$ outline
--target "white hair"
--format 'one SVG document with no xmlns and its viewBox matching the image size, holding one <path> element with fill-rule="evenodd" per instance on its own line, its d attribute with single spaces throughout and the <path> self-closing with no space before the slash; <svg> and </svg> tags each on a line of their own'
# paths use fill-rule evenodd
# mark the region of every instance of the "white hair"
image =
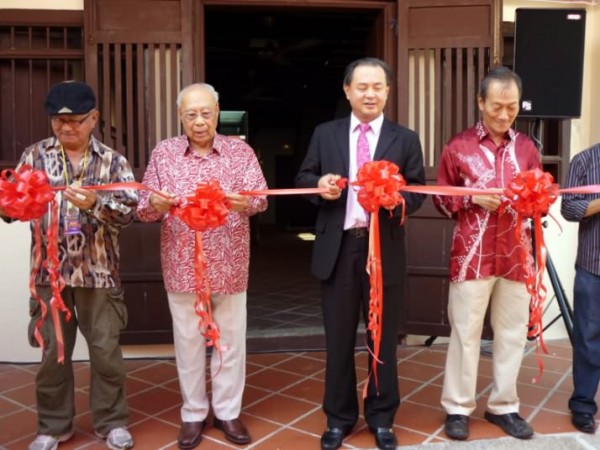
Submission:
<svg viewBox="0 0 600 450">
<path fill-rule="evenodd" d="M 177 97 L 176 103 L 178 107 L 180 107 L 183 97 L 188 93 L 192 91 L 199 90 L 205 90 L 211 93 L 214 97 L 216 104 L 219 100 L 219 95 L 213 86 L 207 83 L 194 83 L 182 89 L 179 93 Z"/>
</svg>

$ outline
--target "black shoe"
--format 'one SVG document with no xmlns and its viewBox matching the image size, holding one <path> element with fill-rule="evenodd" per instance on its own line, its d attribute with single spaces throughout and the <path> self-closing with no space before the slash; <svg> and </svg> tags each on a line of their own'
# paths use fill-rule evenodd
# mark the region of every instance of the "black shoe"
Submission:
<svg viewBox="0 0 600 450">
<path fill-rule="evenodd" d="M 397 446 L 397 440 L 395 435 L 392 429 L 388 428 L 379 427 L 375 428 L 369 430 L 374 434 L 375 438 L 376 445 L 379 450 L 395 450 Z"/>
<path fill-rule="evenodd" d="M 503 429 L 506 433 L 516 438 L 523 439 L 528 439 L 532 437 L 534 433 L 530 425 L 517 413 L 500 414 L 500 415 L 493 414 L 486 411 L 483 417 L 491 423 L 496 425 Z"/>
<path fill-rule="evenodd" d="M 456 440 L 466 440 L 469 435 L 469 417 L 465 415 L 455 414 L 448 414 L 446 417 L 444 427 L 445 434 L 449 437 Z"/>
<path fill-rule="evenodd" d="M 349 434 L 349 431 L 339 427 L 328 428 L 322 435 L 321 440 L 321 450 L 334 450 L 339 448 L 342 444 L 343 439 Z"/>
<path fill-rule="evenodd" d="M 594 434 L 596 430 L 596 425 L 593 414 L 588 413 L 576 412 L 572 412 L 571 421 L 575 428 L 584 433 Z"/>
</svg>

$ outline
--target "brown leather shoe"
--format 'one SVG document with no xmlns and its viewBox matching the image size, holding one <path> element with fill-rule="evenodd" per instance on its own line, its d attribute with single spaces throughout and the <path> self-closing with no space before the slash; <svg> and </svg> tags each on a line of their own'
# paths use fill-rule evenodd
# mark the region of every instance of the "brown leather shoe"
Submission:
<svg viewBox="0 0 600 450">
<path fill-rule="evenodd" d="M 221 420 L 215 417 L 214 422 L 214 427 L 223 431 L 226 439 L 236 444 L 247 444 L 251 442 L 251 438 L 249 433 L 242 421 L 238 418 L 231 420 Z"/>
<path fill-rule="evenodd" d="M 198 422 L 182 422 L 180 432 L 178 438 L 178 446 L 180 449 L 187 450 L 195 448 L 201 442 L 202 438 L 202 433 L 206 425 L 206 421 L 200 421 Z"/>
</svg>

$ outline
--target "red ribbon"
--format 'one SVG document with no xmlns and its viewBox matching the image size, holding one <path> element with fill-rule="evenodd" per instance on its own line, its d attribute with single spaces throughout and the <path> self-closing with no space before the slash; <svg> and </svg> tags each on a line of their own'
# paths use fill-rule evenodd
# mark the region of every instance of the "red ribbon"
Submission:
<svg viewBox="0 0 600 450">
<path fill-rule="evenodd" d="M 217 181 L 198 183 L 194 193 L 185 197 L 181 203 L 172 208 L 172 213 L 178 217 L 192 229 L 196 231 L 194 269 L 196 284 L 196 294 L 195 311 L 199 318 L 198 326 L 206 340 L 206 346 L 214 346 L 221 359 L 220 331 L 212 316 L 209 280 L 206 276 L 206 261 L 203 250 L 202 233 L 206 229 L 219 227 L 225 223 L 229 211 L 228 204 L 225 194 Z"/>
<path fill-rule="evenodd" d="M 520 173 L 509 183 L 504 192 L 512 208 L 517 214 L 517 224 L 522 223 L 523 219 L 532 219 L 533 223 L 536 242 L 535 254 L 537 266 L 532 268 L 527 262 L 529 254 L 522 244 L 522 264 L 526 271 L 525 283 L 528 292 L 531 296 L 530 305 L 530 320 L 528 326 L 528 337 L 537 338 L 543 352 L 547 353 L 542 333 L 543 329 L 543 307 L 546 296 L 547 290 L 543 282 L 543 277 L 546 266 L 547 254 L 542 225 L 542 216 L 548 214 L 550 206 L 558 199 L 558 187 L 555 183 L 551 174 L 542 172 L 540 168 Z M 537 382 L 543 373 L 543 362 L 538 354 L 538 364 L 540 371 L 539 376 L 534 377 L 533 382 Z M 515 231 L 519 240 L 523 239 L 521 227 L 517 226 Z"/>
<path fill-rule="evenodd" d="M 0 173 L 0 208 L 6 216 L 22 221 L 33 221 L 33 263 L 29 285 L 31 295 L 40 305 L 41 315 L 35 326 L 34 335 L 43 352 L 44 344 L 40 329 L 48 313 L 48 308 L 36 290 L 35 279 L 42 265 L 48 272 L 51 284 L 52 296 L 49 303 L 51 316 L 54 324 L 57 346 L 57 358 L 60 363 L 64 362 L 64 339 L 59 315 L 59 311 L 63 312 L 66 321 L 70 320 L 71 313 L 64 304 L 61 293 L 65 283 L 59 271 L 58 238 L 58 225 L 59 208 L 54 199 L 54 191 L 50 186 L 45 171 L 35 170 L 30 165 L 23 165 L 17 170 L 5 170 Z M 46 260 L 42 262 L 41 235 L 41 219 L 48 210 L 49 203 L 51 212 L 49 226 L 47 230 L 47 249 Z"/>
<path fill-rule="evenodd" d="M 49 184 L 48 179 L 44 171 L 34 170 L 31 166 L 23 165 L 17 170 L 3 170 L 0 174 L 0 208 L 6 216 L 23 221 L 27 221 L 41 217 L 48 211 L 48 203 L 54 199 L 54 193 Z"/>
<path fill-rule="evenodd" d="M 406 185 L 404 178 L 399 173 L 399 167 L 388 161 L 372 161 L 362 165 L 357 174 L 357 180 L 350 185 L 360 187 L 357 196 L 359 204 L 367 211 L 371 213 L 370 218 L 370 227 L 368 257 L 366 269 L 370 280 L 370 291 L 368 321 L 367 327 L 373 343 L 373 349 L 368 348 L 372 356 L 372 367 L 363 389 L 363 398 L 366 398 L 370 377 L 373 373 L 375 385 L 378 392 L 377 364 L 382 363 L 379 358 L 381 339 L 381 323 L 383 312 L 383 287 L 381 259 L 379 219 L 378 210 L 382 207 L 390 210 L 401 204 L 404 205 L 404 200 L 399 192 L 401 187 Z M 404 222 L 404 207 L 401 221 Z"/>
</svg>

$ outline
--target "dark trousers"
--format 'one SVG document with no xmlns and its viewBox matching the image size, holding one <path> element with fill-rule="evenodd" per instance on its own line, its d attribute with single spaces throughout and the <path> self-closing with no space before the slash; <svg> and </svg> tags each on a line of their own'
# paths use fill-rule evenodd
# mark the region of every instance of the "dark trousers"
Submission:
<svg viewBox="0 0 600 450">
<path fill-rule="evenodd" d="M 574 412 L 588 413 L 595 414 L 597 410 L 595 397 L 600 379 L 600 277 L 599 277 L 577 266 L 574 287 L 573 353 L 573 377 L 574 391 L 569 401 L 569 408 Z"/>
<path fill-rule="evenodd" d="M 114 428 L 127 425 L 129 416 L 125 391 L 126 372 L 119 341 L 119 332 L 127 324 L 127 314 L 121 288 L 99 289 L 66 287 L 62 292 L 63 301 L 72 314 L 70 321 L 64 321 L 64 315 L 60 312 L 64 343 L 64 363 L 58 363 L 55 329 L 49 310 L 41 329 L 45 345 L 42 361 L 36 377 L 36 392 L 39 434 L 60 435 L 72 430 L 75 413 L 74 392 L 74 377 L 72 359 L 78 325 L 87 342 L 90 360 L 90 405 L 94 430 L 103 436 Z M 37 292 L 48 306 L 51 296 L 50 288 L 37 286 Z M 39 312 L 34 310 L 31 320 L 36 322 Z"/>
<path fill-rule="evenodd" d="M 368 251 L 368 237 L 357 238 L 345 233 L 336 266 L 331 277 L 322 283 L 322 302 L 327 354 L 325 392 L 323 409 L 327 417 L 328 427 L 339 427 L 350 430 L 359 418 L 358 398 L 363 389 L 357 390 L 357 380 L 355 368 L 355 346 L 358 322 L 361 315 L 367 324 L 369 297 L 369 280 L 366 270 Z M 374 376 L 370 376 L 367 397 L 364 401 L 364 413 L 366 422 L 370 428 L 391 427 L 400 402 L 397 375 L 396 353 L 397 341 L 397 321 L 400 296 L 397 289 L 386 287 L 384 269 L 383 315 L 380 327 L 382 335 L 379 357 L 381 362 L 377 367 L 378 388 L 376 388 Z M 369 353 L 367 370 L 371 370 L 372 357 Z M 374 349 L 370 337 L 367 342 L 369 348 Z"/>
</svg>

